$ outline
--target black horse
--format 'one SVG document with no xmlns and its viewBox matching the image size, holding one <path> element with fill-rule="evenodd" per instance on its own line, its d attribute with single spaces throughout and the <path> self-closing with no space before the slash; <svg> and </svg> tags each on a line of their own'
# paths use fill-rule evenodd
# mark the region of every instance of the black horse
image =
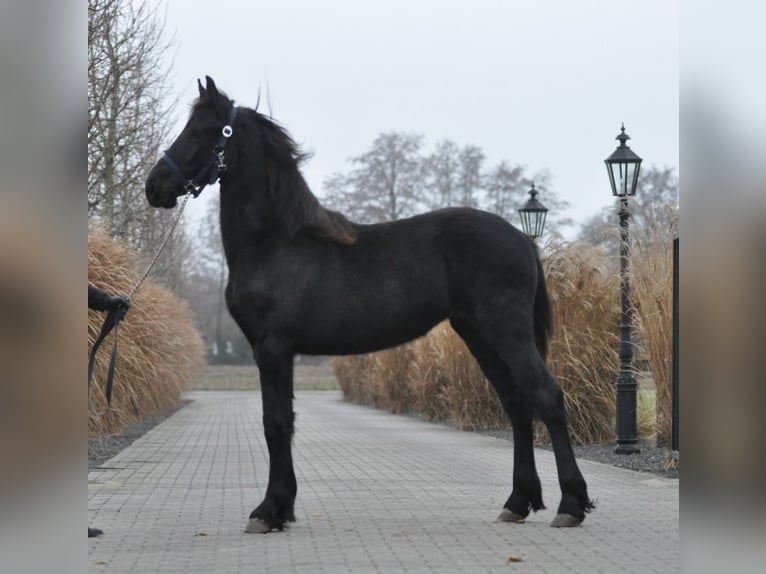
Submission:
<svg viewBox="0 0 766 574">
<path fill-rule="evenodd" d="M 251 513 L 246 532 L 270 532 L 293 520 L 297 488 L 291 452 L 293 429 L 293 358 L 296 353 L 329 355 L 365 353 L 399 345 L 422 335 L 445 318 L 461 336 L 494 387 L 512 423 L 514 438 L 513 490 L 500 515 L 500 521 L 523 522 L 531 510 L 544 508 L 533 452 L 532 416 L 540 417 L 550 432 L 563 496 L 551 526 L 577 526 L 593 507 L 570 443 L 562 391 L 544 364 L 551 327 L 551 312 L 541 265 L 534 242 L 497 215 L 466 208 L 449 208 L 389 223 L 361 226 L 320 205 L 298 169 L 304 156 L 284 128 L 255 110 L 234 105 L 207 76 L 184 129 L 150 173 L 146 183 L 146 196 L 153 207 L 173 208 L 185 192 L 197 194 L 204 185 L 220 178 L 222 239 L 229 270 L 226 299 L 231 314 L 250 343 L 261 375 L 265 434 L 270 457 L 269 481 L 264 501 Z"/>
</svg>

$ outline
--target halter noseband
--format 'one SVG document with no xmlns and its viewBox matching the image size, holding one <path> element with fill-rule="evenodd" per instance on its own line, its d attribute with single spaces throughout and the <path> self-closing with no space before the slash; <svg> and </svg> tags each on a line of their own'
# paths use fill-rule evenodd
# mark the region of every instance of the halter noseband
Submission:
<svg viewBox="0 0 766 574">
<path fill-rule="evenodd" d="M 161 158 L 167 163 L 178 179 L 182 181 L 184 189 L 187 194 L 192 194 L 196 199 L 206 186 L 215 183 L 227 169 L 225 161 L 224 150 L 226 143 L 233 133 L 232 127 L 237 111 L 236 106 L 232 105 L 228 121 L 226 125 L 222 128 L 222 132 L 216 145 L 211 151 L 212 157 L 210 163 L 202 168 L 196 176 L 190 179 L 185 176 L 182 171 L 170 156 L 166 150 Z M 206 182 L 199 184 L 196 182 L 204 177 L 209 171 L 209 177 Z"/>
</svg>

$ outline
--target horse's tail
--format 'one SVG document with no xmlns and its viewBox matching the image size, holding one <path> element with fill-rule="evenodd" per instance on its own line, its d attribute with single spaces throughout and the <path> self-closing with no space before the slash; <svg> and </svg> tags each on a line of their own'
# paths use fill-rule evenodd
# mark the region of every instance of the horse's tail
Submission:
<svg viewBox="0 0 766 574">
<path fill-rule="evenodd" d="M 548 341 L 553 331 L 552 311 L 545 280 L 544 273 L 539 254 L 536 253 L 538 275 L 537 282 L 537 286 L 534 303 L 534 330 L 536 345 L 543 359 L 546 359 L 548 347 Z"/>
</svg>

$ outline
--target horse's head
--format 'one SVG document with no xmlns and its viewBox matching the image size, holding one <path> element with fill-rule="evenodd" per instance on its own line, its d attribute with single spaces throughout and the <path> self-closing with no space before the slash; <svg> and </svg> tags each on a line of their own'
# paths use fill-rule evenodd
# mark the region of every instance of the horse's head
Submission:
<svg viewBox="0 0 766 574">
<path fill-rule="evenodd" d="M 188 121 L 180 134 L 153 168 L 146 181 L 145 191 L 149 204 L 154 207 L 172 208 L 176 206 L 178 197 L 188 192 L 196 194 L 200 188 L 217 180 L 221 172 L 226 169 L 223 152 L 226 141 L 231 135 L 234 109 L 232 101 L 224 94 L 218 91 L 213 80 L 207 75 L 205 88 L 198 79 L 199 98 L 194 105 Z"/>
</svg>

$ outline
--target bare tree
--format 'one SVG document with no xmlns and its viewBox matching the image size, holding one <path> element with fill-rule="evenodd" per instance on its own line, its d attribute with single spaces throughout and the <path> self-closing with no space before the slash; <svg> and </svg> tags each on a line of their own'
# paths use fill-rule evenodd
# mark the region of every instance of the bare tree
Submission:
<svg viewBox="0 0 766 574">
<path fill-rule="evenodd" d="M 190 272 L 194 267 L 197 251 L 197 245 L 193 243 L 182 222 L 180 222 L 161 253 L 152 271 L 152 277 L 175 292 L 181 297 L 185 297 L 189 281 L 188 277 Z M 153 256 L 168 233 L 171 219 L 175 213 L 148 207 L 143 210 L 141 220 L 130 227 L 130 236 L 126 238 L 135 246 L 145 263 Z"/>
<path fill-rule="evenodd" d="M 427 201 L 430 208 L 434 209 L 456 205 L 459 193 L 460 177 L 460 148 L 452 140 L 444 140 L 436 144 L 434 152 L 426 158 L 424 166 L 426 175 L 424 187 L 427 191 Z"/>
<path fill-rule="evenodd" d="M 515 217 L 516 210 L 523 204 L 525 192 L 529 189 L 530 182 L 525 176 L 523 166 L 513 166 L 504 160 L 492 169 L 485 175 L 486 194 L 484 208 L 510 221 Z"/>
<path fill-rule="evenodd" d="M 349 215 L 353 219 L 362 222 L 392 221 L 415 214 L 424 209 L 426 203 L 422 197 L 424 170 L 420 151 L 423 139 L 421 135 L 393 132 L 379 134 L 368 151 L 349 160 L 356 167 L 347 175 L 336 173 L 329 177 L 324 184 L 326 202 L 333 207 Z"/>
<path fill-rule="evenodd" d="M 479 207 L 481 203 L 482 182 L 483 178 L 482 168 L 485 157 L 483 151 L 476 146 L 468 145 L 461 148 L 451 140 L 444 140 L 436 144 L 434 152 L 424 160 L 425 183 L 423 187 L 428 206 L 432 208 L 439 208 L 453 206 Z"/>
<path fill-rule="evenodd" d="M 462 148 L 458 157 L 460 166 L 459 186 L 460 194 L 459 206 L 479 208 L 480 199 L 478 195 L 481 188 L 482 176 L 482 169 L 485 156 L 481 148 L 473 145 L 467 145 Z"/>
<path fill-rule="evenodd" d="M 165 38 L 164 25 L 157 8 L 145 0 L 88 0 L 88 212 L 90 220 L 97 222 L 114 236 L 126 240 L 143 253 L 151 251 L 163 236 L 172 214 L 152 210 L 146 203 L 143 191 L 146 174 L 157 159 L 161 146 L 166 142 L 172 119 L 173 102 L 169 98 L 168 74 L 170 65 L 164 57 L 173 43 Z M 164 269 L 169 283 L 180 282 L 184 237 L 176 237 L 159 264 L 160 273 Z"/>
<path fill-rule="evenodd" d="M 349 174 L 335 173 L 325 181 L 324 188 L 327 203 L 361 222 L 389 221 L 432 209 L 454 206 L 473 207 L 496 213 L 512 222 L 518 217 L 517 211 L 527 199 L 527 193 L 533 180 L 545 204 L 549 209 L 547 231 L 555 233 L 560 226 L 570 224 L 571 220 L 564 215 L 569 204 L 558 197 L 550 186 L 551 175 L 544 169 L 533 176 L 527 175 L 523 166 L 514 166 L 505 161 L 488 171 L 484 171 L 485 153 L 476 145 L 460 146 L 448 139 L 438 142 L 430 155 L 421 154 L 423 136 L 396 132 L 380 134 L 366 153 L 351 159 L 355 167 Z"/>
</svg>

